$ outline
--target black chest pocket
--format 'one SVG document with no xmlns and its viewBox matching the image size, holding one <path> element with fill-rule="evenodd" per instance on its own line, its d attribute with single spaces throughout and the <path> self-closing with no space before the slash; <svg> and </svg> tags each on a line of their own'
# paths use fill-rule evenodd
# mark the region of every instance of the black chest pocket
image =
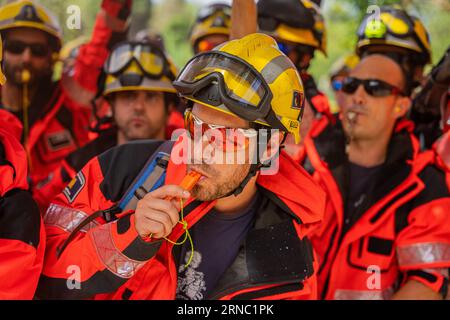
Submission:
<svg viewBox="0 0 450 320">
<path fill-rule="evenodd" d="M 395 259 L 394 240 L 375 236 L 368 236 L 362 238 L 348 246 L 347 255 L 347 262 L 351 267 L 366 271 L 367 271 L 370 266 L 375 266 L 379 268 L 382 273 L 386 272 L 393 266 Z"/>
</svg>

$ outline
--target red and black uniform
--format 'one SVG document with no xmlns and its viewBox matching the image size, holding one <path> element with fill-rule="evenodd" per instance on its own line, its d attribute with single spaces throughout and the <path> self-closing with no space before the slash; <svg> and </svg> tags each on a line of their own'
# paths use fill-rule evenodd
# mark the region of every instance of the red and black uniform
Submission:
<svg viewBox="0 0 450 320">
<path fill-rule="evenodd" d="M 64 77 L 60 82 L 52 83 L 51 78 L 42 80 L 35 96 L 32 100 L 29 107 L 29 136 L 26 148 L 30 154 L 31 162 L 30 175 L 32 188 L 38 183 L 46 178 L 53 171 L 61 165 L 61 161 L 69 154 L 89 142 L 88 131 L 91 114 L 91 107 L 89 103 L 89 97 L 93 97 L 97 90 L 97 81 L 102 67 L 113 44 L 125 37 L 125 33 L 115 33 L 107 25 L 108 16 L 126 20 L 130 9 L 125 9 L 125 5 L 115 0 L 103 0 L 102 5 L 103 10 L 97 17 L 91 42 L 81 47 L 72 74 Z M 17 112 L 16 116 L 22 119 L 22 112 Z"/>
<path fill-rule="evenodd" d="M 64 189 L 64 188 L 91 159 L 112 148 L 117 145 L 117 131 L 116 127 L 112 127 L 100 132 L 97 138 L 80 148 L 69 154 L 62 162 L 60 166 L 51 173 L 49 175 L 47 179 L 40 182 L 34 190 L 33 196 L 40 208 L 41 212 L 45 212 L 52 199 Z"/>
<path fill-rule="evenodd" d="M 143 241 L 136 232 L 132 212 L 122 214 L 119 219 L 111 222 L 98 218 L 75 237 L 58 259 L 56 253 L 58 249 L 81 220 L 98 210 L 110 208 L 119 201 L 147 160 L 155 151 L 160 143 L 149 141 L 137 141 L 113 149 L 90 161 L 64 191 L 51 204 L 44 217 L 48 238 L 46 260 L 37 295 L 42 298 L 147 299 L 174 299 L 176 295 L 179 248 L 165 240 Z M 310 299 L 316 297 L 315 264 L 312 248 L 306 235 L 321 219 L 325 200 L 323 192 L 300 167 L 285 154 L 281 152 L 279 172 L 275 175 L 260 176 L 257 182 L 261 197 L 254 226 L 247 236 L 235 260 L 223 275 L 211 299 L 250 299 L 254 298 L 287 299 Z M 185 203 L 184 214 L 189 227 L 193 226 L 214 207 L 215 202 L 202 202 L 191 199 Z M 186 173 L 186 165 L 176 165 L 169 160 L 164 184 L 179 184 Z M 68 266 L 80 266 L 79 290 L 68 290 L 66 282 L 74 277 L 67 270 Z M 168 238 L 176 242 L 185 232 L 179 223 Z"/>
<path fill-rule="evenodd" d="M 21 123 L 6 111 L 0 109 L 0 299 L 32 299 L 34 295 L 42 268 L 45 248 L 45 234 L 38 208 L 28 191 L 27 176 L 27 161 L 25 152 L 18 139 L 21 134 Z"/>
<path fill-rule="evenodd" d="M 448 283 L 448 269 L 450 265 L 450 195 L 445 183 L 445 174 L 432 164 L 432 156 L 420 154 L 418 140 L 412 134 L 412 124 L 403 120 L 397 126 L 390 143 L 385 163 L 377 168 L 375 173 L 366 187 L 366 192 L 355 202 L 350 202 L 350 183 L 359 183 L 350 181 L 350 164 L 345 153 L 345 136 L 340 122 L 314 134 L 305 141 L 307 156 L 303 163 L 326 191 L 329 197 L 324 220 L 317 233 L 311 238 L 319 260 L 318 280 L 320 297 L 326 299 L 388 299 L 408 280 L 413 279 L 421 282 L 435 291 L 445 295 Z"/>
<path fill-rule="evenodd" d="M 90 142 L 83 147 L 73 152 L 63 160 L 61 166 L 51 173 L 46 180 L 42 181 L 34 190 L 34 198 L 38 204 L 42 212 L 45 212 L 52 199 L 63 190 L 66 185 L 75 177 L 77 172 L 81 170 L 91 159 L 112 148 L 117 145 L 117 128 L 113 126 L 108 129 L 101 131 L 96 139 Z M 184 128 L 184 117 L 177 111 L 173 111 L 169 117 L 166 129 L 166 138 L 170 141 L 173 131 Z"/>
</svg>

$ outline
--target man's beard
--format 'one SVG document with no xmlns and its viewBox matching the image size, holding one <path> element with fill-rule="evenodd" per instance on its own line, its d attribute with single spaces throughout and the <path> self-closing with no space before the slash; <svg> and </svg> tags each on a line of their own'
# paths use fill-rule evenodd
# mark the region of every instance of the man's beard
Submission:
<svg viewBox="0 0 450 320">
<path fill-rule="evenodd" d="M 158 134 L 162 131 L 162 126 L 155 127 L 157 126 L 152 125 L 152 123 L 146 123 L 144 128 L 140 128 L 140 129 L 133 128 L 131 121 L 128 121 L 122 128 L 119 124 L 119 130 L 121 130 L 128 141 L 147 139 L 157 139 Z"/>
<path fill-rule="evenodd" d="M 50 67 L 43 70 L 37 70 L 29 66 L 12 66 L 6 63 L 5 64 L 5 75 L 7 79 L 8 83 L 18 87 L 24 84 L 22 80 L 22 74 L 23 70 L 28 70 L 31 76 L 28 82 L 30 87 L 35 87 L 44 82 L 49 82 L 51 78 L 52 72 L 52 68 Z"/>
<path fill-rule="evenodd" d="M 203 201 L 211 201 L 226 197 L 236 190 L 240 185 L 249 172 L 250 164 L 240 165 L 233 173 L 230 177 L 225 177 L 221 179 L 215 179 L 221 176 L 216 170 L 207 165 L 194 165 L 203 171 L 211 177 L 207 179 L 208 184 L 205 186 L 196 185 L 192 191 L 193 196 L 198 200 Z"/>
</svg>

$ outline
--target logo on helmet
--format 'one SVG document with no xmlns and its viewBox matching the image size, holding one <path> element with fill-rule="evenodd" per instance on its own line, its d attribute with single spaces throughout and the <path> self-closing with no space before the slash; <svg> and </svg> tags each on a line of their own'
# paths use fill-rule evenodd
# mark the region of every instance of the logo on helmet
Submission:
<svg viewBox="0 0 450 320">
<path fill-rule="evenodd" d="M 37 14 L 35 7 L 31 5 L 27 5 L 23 7 L 21 11 L 15 18 L 15 20 L 20 20 L 38 22 L 44 22 L 39 17 Z"/>
<path fill-rule="evenodd" d="M 294 91 L 293 94 L 293 100 L 291 108 L 298 110 L 301 110 L 303 107 L 304 98 L 304 94 L 303 93 L 298 91 Z"/>
<path fill-rule="evenodd" d="M 385 35 L 387 31 L 386 27 L 382 20 L 369 20 L 366 26 L 365 31 L 365 36 L 370 39 L 371 38 L 384 38 Z"/>
<path fill-rule="evenodd" d="M 224 17 L 220 16 L 219 16 L 215 18 L 211 26 L 214 27 L 224 27 L 224 28 L 226 27 L 226 23 Z"/>
</svg>

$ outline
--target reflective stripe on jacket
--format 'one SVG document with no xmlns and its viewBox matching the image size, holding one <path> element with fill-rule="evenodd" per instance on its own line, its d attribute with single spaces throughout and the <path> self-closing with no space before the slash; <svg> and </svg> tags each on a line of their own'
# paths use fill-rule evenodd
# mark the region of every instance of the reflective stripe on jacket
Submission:
<svg viewBox="0 0 450 320">
<path fill-rule="evenodd" d="M 429 156 L 419 153 L 418 142 L 412 134 L 409 122 L 404 121 L 399 123 L 390 144 L 386 162 L 375 183 L 374 193 L 369 195 L 361 207 L 360 218 L 352 225 L 346 225 L 344 210 L 347 189 L 346 184 L 347 157 L 345 153 L 345 139 L 341 124 L 331 125 L 317 132 L 305 141 L 307 158 L 303 160 L 316 181 L 326 190 L 329 199 L 323 223 L 317 233 L 311 238 L 319 259 L 318 281 L 320 297 L 327 299 L 388 299 L 408 278 L 408 272 L 426 269 L 450 268 L 450 196 L 446 187 L 444 173 L 434 166 Z M 444 278 L 438 278 L 439 283 L 429 284 L 437 292 L 445 283 Z"/>
<path fill-rule="evenodd" d="M 141 240 L 134 227 L 134 214 L 124 213 L 117 221 L 106 223 L 104 219 L 99 219 L 84 228 L 68 246 L 58 260 L 55 252 L 82 219 L 100 209 L 107 209 L 119 200 L 159 144 L 152 142 L 133 142 L 113 149 L 91 161 L 49 207 L 45 217 L 48 244 L 45 265 L 39 288 L 39 296 L 43 298 L 147 299 L 175 299 L 177 283 L 177 264 L 173 245 L 166 241 L 159 240 L 148 243 Z M 232 266 L 227 270 L 211 298 L 218 299 L 249 298 L 276 298 L 307 299 L 316 298 L 315 263 L 311 246 L 306 235 L 320 222 L 324 208 L 324 193 L 311 179 L 308 174 L 286 155 L 281 152 L 279 173 L 272 176 L 259 176 L 258 183 L 262 198 L 255 224 L 255 230 L 251 231 Z M 200 202 L 190 199 L 185 206 L 186 220 L 189 226 L 193 225 L 213 208 L 215 202 Z M 176 165 L 170 160 L 164 184 L 178 184 L 186 173 L 186 165 Z M 66 283 L 71 276 L 67 268 L 74 265 L 80 267 L 80 280 L 81 290 L 68 290 Z M 184 233 L 181 225 L 177 225 L 169 237 L 174 242 Z"/>
</svg>

